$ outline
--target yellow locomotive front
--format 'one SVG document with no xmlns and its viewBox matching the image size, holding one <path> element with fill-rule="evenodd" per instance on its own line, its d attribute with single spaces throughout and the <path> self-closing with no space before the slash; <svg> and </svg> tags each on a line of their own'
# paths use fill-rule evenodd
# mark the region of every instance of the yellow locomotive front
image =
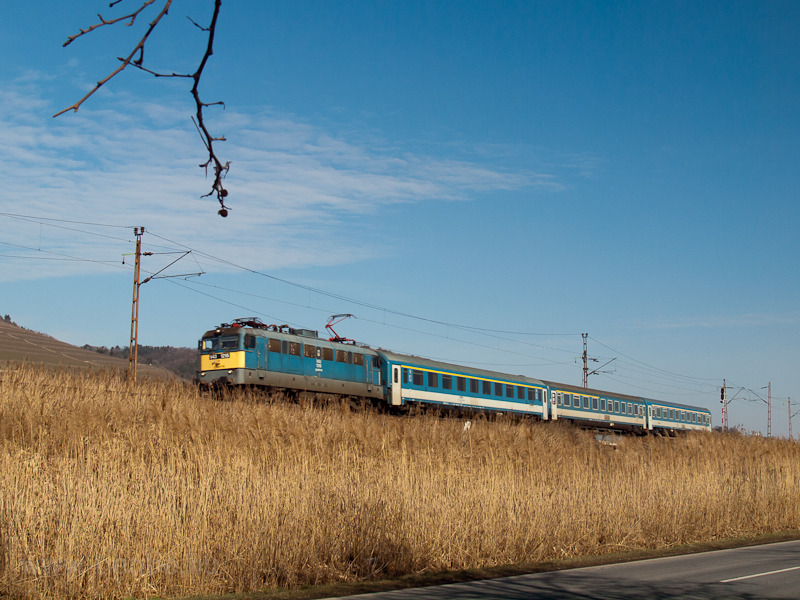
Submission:
<svg viewBox="0 0 800 600">
<path fill-rule="evenodd" d="M 204 383 L 210 385 L 216 383 L 228 383 L 232 384 L 244 382 L 244 371 L 246 364 L 246 353 L 242 342 L 243 336 L 241 327 L 220 328 L 206 332 L 199 343 L 199 350 L 201 354 L 201 365 L 198 379 L 200 383 Z"/>
</svg>

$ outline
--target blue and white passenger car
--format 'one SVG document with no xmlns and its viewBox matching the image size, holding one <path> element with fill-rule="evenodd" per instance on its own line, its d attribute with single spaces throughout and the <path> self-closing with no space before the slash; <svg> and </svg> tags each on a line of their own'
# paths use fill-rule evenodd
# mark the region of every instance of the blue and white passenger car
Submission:
<svg viewBox="0 0 800 600">
<path fill-rule="evenodd" d="M 491 412 L 505 412 L 534 415 L 546 420 L 550 417 L 547 408 L 547 387 L 542 381 L 518 375 L 511 375 L 490 371 L 470 368 L 382 350 L 378 350 L 382 363 L 382 378 L 388 382 L 387 398 L 389 405 L 396 406 L 414 403 Z"/>
<path fill-rule="evenodd" d="M 677 431 L 690 430 L 710 430 L 712 424 L 711 413 L 708 409 L 675 403 L 646 399 L 648 407 L 648 429 L 652 431 L 665 429 Z"/>
<path fill-rule="evenodd" d="M 606 427 L 610 429 L 625 430 L 643 430 L 647 429 L 646 414 L 646 403 L 642 398 L 553 382 L 546 382 L 551 394 L 551 411 L 554 419 L 568 419 L 578 424 Z"/>
</svg>

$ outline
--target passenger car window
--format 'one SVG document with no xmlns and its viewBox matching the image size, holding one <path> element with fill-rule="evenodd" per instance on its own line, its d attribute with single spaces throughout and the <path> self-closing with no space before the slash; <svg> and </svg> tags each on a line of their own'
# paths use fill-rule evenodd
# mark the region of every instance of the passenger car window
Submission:
<svg viewBox="0 0 800 600">
<path fill-rule="evenodd" d="M 281 341 L 277 339 L 269 339 L 268 344 L 268 349 L 270 352 L 281 353 Z"/>
<path fill-rule="evenodd" d="M 346 363 L 347 361 L 347 352 L 343 350 L 336 350 L 335 355 L 336 353 L 336 362 L 341 363 Z"/>
<path fill-rule="evenodd" d="M 422 386 L 423 384 L 423 372 L 418 370 L 414 370 L 412 371 L 413 379 L 413 384 L 418 386 Z"/>
<path fill-rule="evenodd" d="M 438 374 L 434 372 L 428 372 L 428 387 L 438 387 Z"/>
<path fill-rule="evenodd" d="M 503 384 L 499 383 L 495 382 L 497 383 L 494 383 L 494 395 L 502 397 L 503 395 Z"/>
<path fill-rule="evenodd" d="M 487 381 L 483 380 L 485 381 L 482 381 L 482 393 L 485 395 L 490 395 L 491 393 L 491 382 Z"/>
<path fill-rule="evenodd" d="M 353 356 L 353 362 L 355 365 L 359 365 L 363 366 L 364 362 L 364 355 L 360 353 L 354 353 Z"/>
<path fill-rule="evenodd" d="M 316 354 L 316 347 L 312 345 L 308 344 L 304 344 L 304 356 L 308 358 L 315 358 Z"/>
<path fill-rule="evenodd" d="M 457 387 L 457 391 L 461 391 L 462 392 L 466 391 L 466 379 L 460 376 L 456 378 Z"/>
<path fill-rule="evenodd" d="M 470 392 L 475 394 L 479 393 L 479 381 L 475 379 L 470 379 Z"/>
<path fill-rule="evenodd" d="M 452 388 L 452 376 L 447 374 L 443 374 L 442 377 L 442 388 L 444 389 L 451 390 Z"/>
<path fill-rule="evenodd" d="M 514 398 L 515 394 L 514 392 L 514 388 L 515 386 L 507 384 L 506 387 L 506 397 L 510 398 Z"/>
<path fill-rule="evenodd" d="M 327 347 L 323 347 L 322 350 L 322 359 L 325 360 L 329 361 L 333 361 L 334 357 L 334 350 L 331 348 Z"/>
<path fill-rule="evenodd" d="M 289 349 L 288 354 L 295 356 L 300 356 L 301 348 L 301 344 L 297 342 L 289 342 Z"/>
</svg>

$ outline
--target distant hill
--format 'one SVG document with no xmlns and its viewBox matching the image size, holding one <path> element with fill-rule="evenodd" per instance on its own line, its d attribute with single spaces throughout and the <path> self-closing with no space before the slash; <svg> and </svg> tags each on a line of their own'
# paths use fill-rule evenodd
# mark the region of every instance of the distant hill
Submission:
<svg viewBox="0 0 800 600">
<path fill-rule="evenodd" d="M 60 341 L 48 335 L 20 327 L 7 316 L 0 320 L 0 361 L 27 361 L 32 363 L 71 367 L 128 369 L 128 347 L 111 349 L 101 347 L 85 346 L 81 348 Z M 140 346 L 137 372 L 164 378 L 182 377 L 188 379 L 194 375 L 195 363 L 199 369 L 199 356 L 196 350 L 187 348 L 159 347 Z"/>
<path fill-rule="evenodd" d="M 200 355 L 196 349 L 182 347 L 160 346 L 144 346 L 140 345 L 138 349 L 138 364 L 161 367 L 173 372 L 184 379 L 192 379 L 200 367 Z M 123 359 L 127 362 L 129 355 L 129 347 L 116 346 L 112 348 L 92 346 L 87 344 L 80 348 L 100 354 Z"/>
</svg>

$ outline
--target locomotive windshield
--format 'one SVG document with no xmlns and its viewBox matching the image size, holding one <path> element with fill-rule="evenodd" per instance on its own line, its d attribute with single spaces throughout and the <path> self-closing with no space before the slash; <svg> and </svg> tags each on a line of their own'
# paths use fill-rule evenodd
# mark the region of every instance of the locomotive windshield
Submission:
<svg viewBox="0 0 800 600">
<path fill-rule="evenodd" d="M 233 336 L 216 336 L 203 338 L 200 342 L 199 347 L 202 352 L 206 352 L 220 350 L 239 350 L 240 336 Z"/>
</svg>

